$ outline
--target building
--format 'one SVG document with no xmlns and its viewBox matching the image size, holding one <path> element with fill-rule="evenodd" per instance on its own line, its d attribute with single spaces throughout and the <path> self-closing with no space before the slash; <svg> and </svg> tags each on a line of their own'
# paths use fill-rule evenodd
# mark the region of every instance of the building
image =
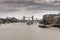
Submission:
<svg viewBox="0 0 60 40">
<path fill-rule="evenodd" d="M 60 14 L 59 16 L 55 16 L 54 18 L 54 22 L 60 24 Z"/>
<path fill-rule="evenodd" d="M 60 18 L 60 14 L 47 14 L 43 16 L 43 22 L 47 24 L 57 23 L 58 22 Z"/>
</svg>

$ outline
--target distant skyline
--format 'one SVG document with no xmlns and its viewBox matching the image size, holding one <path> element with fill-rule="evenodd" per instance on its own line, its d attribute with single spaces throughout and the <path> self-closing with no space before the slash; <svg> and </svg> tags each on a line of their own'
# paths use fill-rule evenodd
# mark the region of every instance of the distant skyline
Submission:
<svg viewBox="0 0 60 40">
<path fill-rule="evenodd" d="M 26 16 L 30 16 L 34 15 L 35 19 L 36 17 L 40 19 L 41 19 L 44 14 L 55 14 L 60 13 L 60 0 L 0 0 L 0 17 L 5 17 L 10 16 L 8 17 L 13 17 L 13 16 L 20 19 L 20 17 L 23 18 L 21 17 L 25 15 Z"/>
<path fill-rule="evenodd" d="M 48 14 L 56 14 L 60 13 L 60 11 L 44 11 L 46 10 L 42 11 L 35 12 L 27 11 L 22 11 L 10 12 L 1 12 L 0 15 L 1 18 L 11 17 L 15 17 L 19 19 L 22 19 L 23 16 L 29 17 L 34 16 L 34 19 L 39 18 L 37 19 L 42 19 L 43 17 L 43 15 Z"/>
</svg>

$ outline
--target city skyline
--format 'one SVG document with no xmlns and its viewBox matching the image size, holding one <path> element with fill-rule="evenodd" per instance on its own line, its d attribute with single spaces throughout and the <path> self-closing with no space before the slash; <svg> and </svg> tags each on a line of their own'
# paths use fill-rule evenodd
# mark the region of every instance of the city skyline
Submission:
<svg viewBox="0 0 60 40">
<path fill-rule="evenodd" d="M 8 16 L 11 17 L 15 17 L 20 19 L 20 16 L 22 19 L 22 16 L 32 16 L 33 15 L 36 19 L 36 17 L 40 19 L 41 19 L 44 14 L 55 14 L 60 13 L 60 0 L 0 0 L 0 17 L 4 17 L 3 18 Z"/>
</svg>

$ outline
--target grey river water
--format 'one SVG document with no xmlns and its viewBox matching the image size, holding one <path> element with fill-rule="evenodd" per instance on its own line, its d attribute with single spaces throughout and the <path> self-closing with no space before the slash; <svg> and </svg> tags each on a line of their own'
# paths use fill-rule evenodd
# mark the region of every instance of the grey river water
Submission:
<svg viewBox="0 0 60 40">
<path fill-rule="evenodd" d="M 0 40 L 60 40 L 60 29 L 59 28 L 55 28 L 51 27 L 52 28 L 45 28 L 47 29 L 43 28 L 39 28 L 37 24 L 31 25 L 27 25 L 24 23 L 13 23 L 9 24 L 1 24 L 0 27 Z"/>
</svg>

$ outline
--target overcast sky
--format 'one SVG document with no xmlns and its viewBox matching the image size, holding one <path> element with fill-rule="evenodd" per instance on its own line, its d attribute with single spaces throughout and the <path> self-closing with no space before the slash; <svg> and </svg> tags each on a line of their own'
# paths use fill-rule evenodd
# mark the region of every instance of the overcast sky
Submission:
<svg viewBox="0 0 60 40">
<path fill-rule="evenodd" d="M 30 16 L 34 15 L 35 19 L 36 17 L 40 19 L 41 19 L 44 14 L 58 14 L 60 11 L 60 0 L 0 0 L 0 17 L 7 17 L 7 16 L 11 17 L 15 16 L 13 17 L 20 18 L 21 17 L 22 19 L 22 15 L 29 16 Z"/>
</svg>

